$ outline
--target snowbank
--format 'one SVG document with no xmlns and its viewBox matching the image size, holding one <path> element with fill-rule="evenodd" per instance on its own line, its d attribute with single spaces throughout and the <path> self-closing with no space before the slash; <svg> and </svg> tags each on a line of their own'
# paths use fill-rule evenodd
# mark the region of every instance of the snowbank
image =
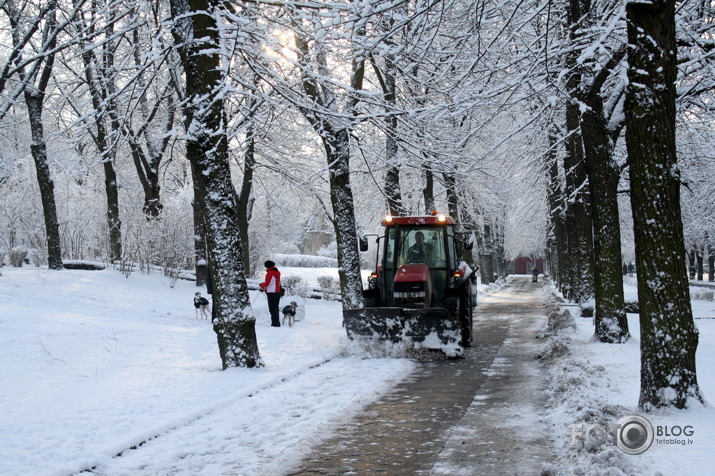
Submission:
<svg viewBox="0 0 715 476">
<path fill-rule="evenodd" d="M 579 308 L 571 306 L 561 307 L 554 300 L 549 307 L 550 320 L 541 335 L 545 340 L 540 358 L 547 365 L 550 377 L 547 394 L 551 432 L 558 457 L 543 473 L 551 475 L 650 475 L 699 475 L 714 474 L 710 460 L 710 454 L 715 443 L 715 412 L 711 406 L 695 403 L 687 410 L 662 409 L 651 413 L 641 413 L 637 408 L 640 386 L 640 353 L 639 342 L 640 328 L 637 314 L 628 314 L 631 339 L 624 344 L 604 344 L 593 340 L 593 319 L 571 316 Z M 697 360 L 699 383 L 706 398 L 715 392 L 715 374 L 711 371 L 715 358 L 715 319 L 704 317 L 715 316 L 715 307 L 712 302 L 693 301 L 693 310 L 700 333 Z M 612 432 L 616 424 L 628 425 L 634 415 L 642 415 L 652 424 L 654 438 L 651 446 L 640 454 L 627 454 L 617 447 L 618 435 Z M 636 300 L 635 279 L 626 282 L 626 296 Z"/>
</svg>

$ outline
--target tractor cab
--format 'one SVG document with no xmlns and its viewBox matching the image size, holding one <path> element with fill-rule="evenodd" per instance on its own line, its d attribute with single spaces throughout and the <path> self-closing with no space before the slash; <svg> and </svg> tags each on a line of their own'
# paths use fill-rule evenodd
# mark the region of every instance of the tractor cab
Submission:
<svg viewBox="0 0 715 476">
<path fill-rule="evenodd" d="M 379 264 L 371 284 L 378 293 L 365 293 L 371 303 L 383 305 L 395 305 L 405 307 L 430 307 L 446 298 L 447 289 L 455 287 L 456 282 L 460 277 L 453 274 L 460 268 L 454 232 L 455 221 L 450 217 L 438 215 L 422 217 L 389 217 L 384 219 L 385 233 L 382 240 L 381 252 L 378 256 Z"/>
</svg>

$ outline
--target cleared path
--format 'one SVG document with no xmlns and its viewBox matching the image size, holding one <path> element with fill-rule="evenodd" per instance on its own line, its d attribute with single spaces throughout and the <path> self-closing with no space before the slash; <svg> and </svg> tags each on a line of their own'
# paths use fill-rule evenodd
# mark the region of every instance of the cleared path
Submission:
<svg viewBox="0 0 715 476">
<path fill-rule="evenodd" d="M 546 425 L 541 423 L 540 414 L 543 404 L 544 373 L 535 357 L 538 351 L 538 341 L 534 338 L 545 322 L 544 295 L 541 284 L 532 284 L 530 278 L 517 277 L 498 292 L 482 299 L 475 313 L 475 345 L 465 351 L 465 358 L 460 360 L 421 363 L 419 369 L 391 393 L 371 405 L 306 458 L 298 469 L 286 474 L 292 475 L 385 474 L 461 474 L 470 475 L 539 474 L 542 462 L 550 460 Z"/>
</svg>

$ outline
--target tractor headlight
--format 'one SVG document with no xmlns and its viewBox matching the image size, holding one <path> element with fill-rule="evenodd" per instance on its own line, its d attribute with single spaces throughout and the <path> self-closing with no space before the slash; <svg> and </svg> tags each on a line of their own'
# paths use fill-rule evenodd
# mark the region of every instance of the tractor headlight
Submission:
<svg viewBox="0 0 715 476">
<path fill-rule="evenodd" d="M 414 299 L 418 298 L 423 299 L 426 295 L 425 291 L 409 291 L 407 292 L 394 292 L 394 297 L 397 299 Z"/>
<path fill-rule="evenodd" d="M 395 284 L 393 296 L 396 301 L 398 300 L 414 302 L 415 301 L 424 301 L 426 294 L 424 282 L 401 282 Z"/>
</svg>

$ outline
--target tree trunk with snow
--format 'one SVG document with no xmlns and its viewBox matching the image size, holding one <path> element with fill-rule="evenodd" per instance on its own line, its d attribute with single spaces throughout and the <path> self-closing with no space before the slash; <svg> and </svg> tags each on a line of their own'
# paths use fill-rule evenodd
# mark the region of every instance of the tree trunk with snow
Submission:
<svg viewBox="0 0 715 476">
<path fill-rule="evenodd" d="M 251 269 L 250 264 L 249 221 L 251 217 L 253 178 L 256 163 L 255 158 L 255 126 L 253 122 L 254 118 L 251 116 L 246 135 L 246 148 L 244 152 L 244 159 L 242 183 L 237 202 L 238 208 L 238 212 L 237 216 L 243 252 L 243 263 L 244 269 L 248 275 Z M 249 109 L 249 114 L 254 115 L 255 99 Z"/>
<path fill-rule="evenodd" d="M 264 366 L 258 350 L 255 328 L 255 317 L 251 308 L 243 264 L 241 243 L 237 218 L 236 193 L 231 180 L 223 89 L 224 76 L 220 61 L 220 42 L 217 19 L 222 2 L 218 0 L 171 0 L 172 15 L 175 20 L 173 32 L 178 44 L 186 79 L 186 100 L 184 112 L 187 117 L 187 156 L 190 161 L 198 193 L 196 199 L 202 216 L 205 232 L 207 252 L 213 287 L 213 305 L 217 310 L 213 328 L 217 335 L 219 351 L 224 369 L 231 367 L 257 367 Z"/>
<path fill-rule="evenodd" d="M 138 110 L 141 120 L 135 131 L 130 123 L 124 126 L 138 178 L 144 192 L 144 202 L 143 211 L 149 220 L 160 217 L 163 207 L 161 196 L 160 167 L 174 135 L 172 131 L 174 127 L 176 106 L 173 95 L 170 91 L 171 87 L 167 86 L 154 94 L 145 93 L 138 96 Z M 143 60 L 144 54 L 140 38 L 140 33 L 138 29 L 134 29 L 132 36 L 134 64 L 138 71 L 144 69 Z M 150 91 L 144 77 L 145 73 L 138 75 L 136 80 L 140 91 Z M 153 131 L 163 125 L 158 134 Z M 160 111 L 166 111 L 165 116 L 160 115 Z"/>
<path fill-rule="evenodd" d="M 582 115 L 581 128 L 584 146 L 584 152 L 591 198 L 591 209 L 593 228 L 595 263 L 594 284 L 595 308 L 595 337 L 602 342 L 623 342 L 629 338 L 627 317 L 625 310 L 621 258 L 621 239 L 618 203 L 618 185 L 620 178 L 620 169 L 613 157 L 613 141 L 609 135 L 605 118 L 602 98 L 597 91 L 592 91 L 584 99 L 588 107 Z"/>
<path fill-rule="evenodd" d="M 549 133 L 550 152 L 546 163 L 547 177 L 547 199 L 549 207 L 549 215 L 551 224 L 552 248 L 555 249 L 555 259 L 550 260 L 551 272 L 559 288 L 562 288 L 564 280 L 563 268 L 560 264 L 567 261 L 567 250 L 568 240 L 565 217 L 565 200 L 559 167 L 557 148 L 557 138 L 555 132 Z"/>
<path fill-rule="evenodd" d="M 459 213 L 459 198 L 457 190 L 457 183 L 455 175 L 447 173 L 442 173 L 443 177 L 446 195 L 447 195 L 447 200 L 448 214 L 461 224 Z"/>
<path fill-rule="evenodd" d="M 112 98 L 116 90 L 114 83 L 114 46 L 111 41 L 106 44 L 102 62 L 98 61 L 94 51 L 83 40 L 80 44 L 83 49 L 82 57 L 84 65 L 84 77 L 90 94 L 95 116 L 94 125 L 95 132 L 92 136 L 95 144 L 100 154 L 104 171 L 106 202 L 107 200 L 107 222 L 109 234 L 109 257 L 112 262 L 122 259 L 121 224 L 119 209 L 119 196 L 116 170 L 114 165 L 116 156 L 116 145 L 111 144 L 110 134 L 115 136 L 119 134 L 119 127 L 117 119 L 116 101 L 112 99 L 103 104 L 106 98 Z M 95 34 L 94 24 L 83 23 L 78 27 L 90 34 Z M 106 29 L 108 36 L 113 32 L 111 23 Z"/>
<path fill-rule="evenodd" d="M 312 106 L 303 105 L 298 107 L 320 138 L 325 151 L 329 175 L 329 185 L 337 250 L 338 269 L 343 309 L 355 309 L 363 306 L 362 288 L 363 289 L 353 195 L 350 181 L 351 131 L 354 124 L 350 118 L 341 117 L 337 110 L 336 95 L 332 89 L 334 85 L 319 82 L 312 69 L 317 68 L 319 73 L 327 75 L 328 69 L 322 45 L 311 44 L 297 27 L 294 33 L 299 62 L 303 70 L 301 81 L 303 91 Z M 362 87 L 365 71 L 365 58 L 353 60 L 350 79 L 350 94 L 345 103 L 345 109 L 351 117 L 358 102 L 358 95 Z M 311 63 L 311 46 L 318 48 L 315 55 L 318 63 Z"/>
<path fill-rule="evenodd" d="M 345 129 L 333 131 L 328 124 L 324 124 L 315 130 L 322 128 L 323 133 L 322 138 L 328 163 L 331 202 L 333 214 L 333 219 L 337 248 L 338 270 L 342 299 L 342 309 L 353 309 L 362 307 L 363 303 L 362 294 L 362 277 L 360 273 L 360 258 L 358 248 L 358 240 L 355 216 L 354 203 L 350 181 L 349 161 L 350 155 L 350 137 L 349 130 Z"/>
<path fill-rule="evenodd" d="M 620 177 L 620 169 L 613 157 L 614 144 L 620 129 L 610 132 L 602 95 L 606 82 L 623 59 L 625 48 L 613 54 L 611 61 L 604 67 L 596 69 L 597 55 L 581 56 L 576 61 L 574 52 L 569 54 L 568 61 L 573 70 L 568 82 L 572 99 L 568 104 L 570 122 L 577 113 L 576 108 L 580 109 L 580 138 L 583 149 L 583 161 L 589 199 L 593 249 L 593 296 L 595 300 L 595 337 L 602 342 L 622 342 L 628 338 L 628 329 L 624 303 L 621 260 L 621 240 L 617 190 Z M 590 0 L 569 0 L 569 35 L 574 45 L 587 43 L 586 33 L 595 27 L 596 18 L 593 14 Z M 572 150 L 578 147 L 576 134 Z M 586 227 L 580 232 L 585 235 Z"/>
<path fill-rule="evenodd" d="M 50 269 L 58 270 L 63 268 L 61 252 L 61 243 L 54 191 L 54 185 L 50 171 L 43 125 L 42 116 L 44 97 L 44 90 L 28 87 L 25 92 L 25 101 L 27 106 L 32 137 L 31 152 L 34 161 L 44 215 L 48 255 L 48 265 Z"/>
<path fill-rule="evenodd" d="M 385 193 L 387 197 L 388 207 L 391 214 L 398 216 L 402 216 L 406 214 L 403 206 L 400 182 L 400 169 L 397 163 L 399 150 L 397 138 L 397 116 L 395 115 L 396 103 L 396 90 L 395 67 L 393 59 L 389 56 L 385 61 L 385 88 L 384 95 L 388 108 L 387 115 L 385 119 L 385 145 L 386 161 L 388 165 L 384 180 L 385 184 Z"/>
<path fill-rule="evenodd" d="M 43 123 L 44 99 L 55 61 L 58 29 L 56 17 L 57 3 L 51 3 L 43 10 L 44 16 L 37 17 L 31 31 L 24 31 L 23 27 L 28 19 L 26 11 L 18 9 L 16 2 L 1 2 L 0 7 L 7 14 L 11 27 L 13 48 L 12 56 L 17 67 L 17 73 L 23 86 L 24 98 L 28 113 L 32 141 L 30 147 L 34 162 L 43 210 L 46 236 L 49 268 L 57 270 L 62 269 L 61 240 L 54 191 L 54 185 L 51 175 Z M 22 50 L 34 33 L 39 30 L 42 32 L 42 39 L 39 43 L 43 49 L 38 56 L 26 61 L 23 57 Z M 44 26 L 40 26 L 44 20 Z"/>
<path fill-rule="evenodd" d="M 142 146 L 139 138 L 133 132 L 128 132 L 129 138 L 128 142 L 136 171 L 144 193 L 144 200 L 143 211 L 148 220 L 154 219 L 160 217 L 163 206 L 160 196 L 159 167 L 161 156 L 155 156 L 150 159 Z"/>
<path fill-rule="evenodd" d="M 379 67 L 374 57 L 371 57 L 372 65 L 381 87 L 385 104 L 385 160 L 387 167 L 384 178 L 384 191 L 389 213 L 394 216 L 405 216 L 400 183 L 400 170 L 398 162 L 399 147 L 397 137 L 397 128 L 396 101 L 397 97 L 396 78 L 397 71 L 394 59 L 394 55 L 388 54 L 385 58 L 383 69 Z"/>
<path fill-rule="evenodd" d="M 588 181 L 585 164 L 582 139 L 580 129 L 580 116 L 579 105 L 572 101 L 568 102 L 566 116 L 566 120 L 569 137 L 567 141 L 567 152 L 564 158 L 564 167 L 566 174 L 566 199 L 565 218 L 566 224 L 568 253 L 569 259 L 561 263 L 564 275 L 564 294 L 569 300 L 579 303 L 587 301 L 593 297 L 594 268 L 591 205 L 591 197 L 588 190 Z"/>
<path fill-rule="evenodd" d="M 423 194 L 425 214 L 429 214 L 436 209 L 436 204 L 434 196 L 434 174 L 428 161 L 423 163 L 424 179 Z"/>
<path fill-rule="evenodd" d="M 675 32 L 675 1 L 658 0 L 650 3 L 627 3 L 629 56 L 629 84 L 626 102 L 626 135 L 631 187 L 631 203 L 634 221 L 641 331 L 641 385 L 639 406 L 645 410 L 668 406 L 686 408 L 690 399 L 703 400 L 697 380 L 695 355 L 698 343 L 698 332 L 693 320 L 687 275 L 684 237 L 680 206 L 680 182 L 677 164 L 675 126 L 676 37 Z"/>
<path fill-rule="evenodd" d="M 480 254 L 480 260 L 482 271 L 481 276 L 484 284 L 494 283 L 495 269 L 494 244 L 494 239 L 492 235 L 492 228 L 490 224 L 484 224 L 482 231 L 483 241 L 483 245 Z"/>
<path fill-rule="evenodd" d="M 206 285 L 208 277 L 208 264 L 206 252 L 206 247 L 205 230 L 200 206 L 198 200 L 199 193 L 198 180 L 193 175 L 193 167 L 192 170 L 192 180 L 194 196 L 192 201 L 194 249 L 195 259 L 195 273 L 196 277 L 195 282 L 196 286 L 202 286 Z"/>
<path fill-rule="evenodd" d="M 565 211 L 566 228 L 568 235 L 568 259 L 559 264 L 563 267 L 564 279 L 564 294 L 569 300 L 580 303 L 590 300 L 594 295 L 594 258 L 591 207 L 591 202 L 581 129 L 581 105 L 579 99 L 579 91 L 583 81 L 578 50 L 572 50 L 566 56 L 566 66 L 569 72 L 566 81 L 566 87 L 569 94 L 566 105 L 566 128 L 568 135 L 566 142 L 566 153 L 564 157 L 565 189 L 566 206 Z M 577 45 L 585 19 L 588 13 L 588 7 L 580 0 L 569 0 L 566 10 L 570 42 Z"/>
</svg>

